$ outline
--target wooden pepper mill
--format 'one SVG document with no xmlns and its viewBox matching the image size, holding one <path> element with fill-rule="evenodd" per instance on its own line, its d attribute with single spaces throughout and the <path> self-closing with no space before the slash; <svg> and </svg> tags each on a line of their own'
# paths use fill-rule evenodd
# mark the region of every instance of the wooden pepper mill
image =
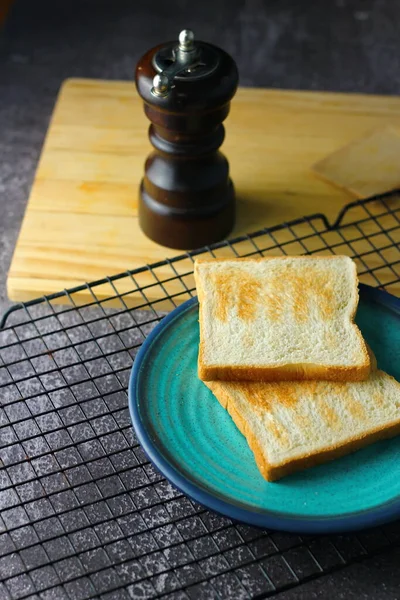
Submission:
<svg viewBox="0 0 400 600">
<path fill-rule="evenodd" d="M 139 221 L 142 229 L 147 236 L 158 243 L 172 248 L 183 249 L 197 248 L 220 240 L 227 236 L 233 227 L 235 218 L 235 204 L 233 184 L 229 177 L 229 163 L 218 150 L 224 139 L 225 131 L 222 123 L 229 113 L 230 102 L 238 86 L 238 71 L 235 62 L 227 53 L 213 45 L 194 40 L 193 32 L 184 29 L 179 36 L 179 42 L 171 42 L 160 45 L 148 51 L 138 62 L 135 78 L 138 91 L 144 102 L 145 112 L 150 121 L 149 138 L 155 150 L 148 157 L 145 166 L 145 174 L 140 187 L 139 210 Z"/>
</svg>

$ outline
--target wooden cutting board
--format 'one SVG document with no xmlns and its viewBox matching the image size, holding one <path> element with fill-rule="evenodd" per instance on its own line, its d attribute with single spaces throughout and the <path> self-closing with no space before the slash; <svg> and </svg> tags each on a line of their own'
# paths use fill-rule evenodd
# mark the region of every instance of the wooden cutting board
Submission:
<svg viewBox="0 0 400 600">
<path fill-rule="evenodd" d="M 147 239 L 139 229 L 137 217 L 137 195 L 145 158 L 150 150 L 147 134 L 148 124 L 133 83 L 73 79 L 65 82 L 60 92 L 39 163 L 8 278 L 8 293 L 11 300 L 26 300 L 157 261 L 180 253 L 161 247 Z M 234 236 L 312 213 L 323 212 L 332 220 L 341 207 L 352 199 L 349 195 L 314 176 L 310 169 L 312 164 L 359 136 L 379 126 L 387 125 L 400 126 L 400 98 L 390 97 L 241 88 L 233 100 L 231 113 L 226 123 L 227 135 L 223 150 L 229 159 L 238 199 L 238 218 Z"/>
</svg>

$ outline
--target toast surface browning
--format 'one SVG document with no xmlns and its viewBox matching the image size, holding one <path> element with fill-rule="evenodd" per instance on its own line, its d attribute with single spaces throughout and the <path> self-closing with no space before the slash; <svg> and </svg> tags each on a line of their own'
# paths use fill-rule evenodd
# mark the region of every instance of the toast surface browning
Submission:
<svg viewBox="0 0 400 600">
<path fill-rule="evenodd" d="M 358 300 L 356 264 L 346 256 L 328 257 L 284 257 L 248 259 L 197 260 L 195 266 L 195 276 L 200 306 L 199 377 L 204 380 L 269 381 L 314 379 L 333 380 L 362 380 L 369 376 L 370 360 L 365 343 L 354 321 Z"/>
</svg>

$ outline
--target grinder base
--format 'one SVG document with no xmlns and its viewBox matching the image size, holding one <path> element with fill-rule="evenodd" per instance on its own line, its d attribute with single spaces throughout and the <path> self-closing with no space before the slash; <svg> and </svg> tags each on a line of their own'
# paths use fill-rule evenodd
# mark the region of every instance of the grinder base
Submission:
<svg viewBox="0 0 400 600">
<path fill-rule="evenodd" d="M 139 204 L 139 223 L 144 233 L 152 240 L 161 245 L 175 249 L 187 250 L 204 246 L 221 240 L 227 237 L 232 230 L 235 222 L 235 199 L 234 186 L 229 178 L 226 190 L 217 206 L 213 206 L 206 211 L 200 207 L 197 211 L 178 210 L 160 203 L 153 198 L 145 191 L 143 179 L 140 187 Z"/>
</svg>

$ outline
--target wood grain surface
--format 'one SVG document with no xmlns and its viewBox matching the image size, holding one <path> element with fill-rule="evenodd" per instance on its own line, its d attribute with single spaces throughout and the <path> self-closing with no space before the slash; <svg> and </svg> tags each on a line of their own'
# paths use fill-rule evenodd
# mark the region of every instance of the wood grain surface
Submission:
<svg viewBox="0 0 400 600">
<path fill-rule="evenodd" d="M 391 127 L 383 127 L 375 130 L 349 143 L 313 166 L 313 171 L 327 181 L 344 189 L 358 198 L 366 198 L 400 188 L 400 136 L 399 131 Z"/>
<path fill-rule="evenodd" d="M 180 253 L 156 245 L 142 234 L 137 221 L 137 195 L 145 158 L 150 150 L 147 134 L 148 124 L 133 83 L 76 79 L 66 81 L 61 90 L 44 146 L 8 277 L 8 295 L 13 300 L 26 300 L 157 261 Z M 232 177 L 236 186 L 238 215 L 234 236 L 319 211 L 333 219 L 343 205 L 353 199 L 347 193 L 313 176 L 311 165 L 356 138 L 384 125 L 400 126 L 400 98 L 382 96 L 304 92 L 241 88 L 234 99 L 231 113 L 226 123 L 227 135 L 223 150 L 229 159 Z M 165 294 L 159 285 L 148 291 L 155 299 Z"/>
</svg>

